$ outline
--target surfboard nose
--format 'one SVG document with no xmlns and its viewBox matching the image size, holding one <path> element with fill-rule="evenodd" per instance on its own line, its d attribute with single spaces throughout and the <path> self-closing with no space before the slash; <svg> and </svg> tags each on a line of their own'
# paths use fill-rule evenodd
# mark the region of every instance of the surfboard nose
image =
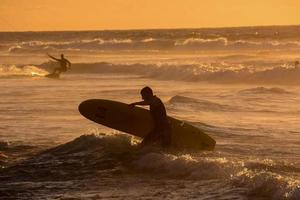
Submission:
<svg viewBox="0 0 300 200">
<path fill-rule="evenodd" d="M 93 121 L 97 121 L 96 122 L 100 120 L 101 121 L 105 120 L 107 112 L 107 108 L 105 104 L 106 101 L 105 100 L 97 99 L 88 99 L 90 100 L 83 101 L 83 102 L 79 104 L 78 109 L 81 114 L 82 115 L 87 118 Z"/>
<path fill-rule="evenodd" d="M 79 104 L 78 109 L 81 114 L 83 114 L 83 112 L 86 108 L 88 103 L 88 99 L 87 101 L 84 101 Z"/>
<path fill-rule="evenodd" d="M 84 116 L 92 110 L 94 110 L 94 106 L 95 106 L 97 100 L 95 99 L 88 99 L 90 100 L 86 100 L 80 103 L 78 107 L 79 112 Z"/>
</svg>

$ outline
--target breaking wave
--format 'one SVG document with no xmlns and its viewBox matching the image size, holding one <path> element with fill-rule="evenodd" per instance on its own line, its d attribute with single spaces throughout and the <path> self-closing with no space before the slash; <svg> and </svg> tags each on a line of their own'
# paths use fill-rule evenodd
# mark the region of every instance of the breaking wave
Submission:
<svg viewBox="0 0 300 200">
<path fill-rule="evenodd" d="M 247 187 L 247 196 L 254 198 L 258 196 L 263 197 L 267 199 L 278 200 L 295 200 L 300 198 L 300 181 L 296 180 L 281 176 L 281 175 L 263 170 L 259 172 L 260 171 L 252 170 L 245 169 L 237 173 L 236 177 L 234 177 L 232 181 L 234 186 L 241 187 Z"/>
<path fill-rule="evenodd" d="M 269 199 L 286 199 L 293 200 L 299 198 L 300 182 L 294 179 L 284 176 L 283 173 L 298 171 L 300 170 L 297 166 L 288 166 L 286 164 L 269 160 L 256 161 L 246 160 L 248 161 L 236 160 L 231 157 L 226 158 L 222 156 L 222 152 L 201 152 L 190 154 L 186 154 L 179 152 L 170 152 L 150 147 L 143 149 L 138 148 L 133 137 L 122 134 L 100 134 L 98 135 L 84 135 L 72 141 L 50 149 L 36 155 L 16 165 L 0 170 L 1 182 L 10 181 L 61 181 L 80 180 L 111 175 L 140 174 L 149 174 L 154 177 L 199 181 L 204 180 L 217 180 L 221 182 L 230 182 L 233 186 L 246 189 L 249 196 L 266 197 Z"/>
<path fill-rule="evenodd" d="M 250 83 L 273 84 L 300 84 L 300 68 L 284 66 L 277 67 L 257 70 L 245 66 L 223 63 L 216 63 L 212 64 L 208 63 L 198 64 L 183 64 L 179 65 L 173 64 L 143 64 L 139 63 L 133 64 L 115 64 L 102 62 L 100 63 L 79 63 L 73 64 L 71 73 L 119 73 L 139 75 L 144 77 L 165 80 L 177 80 L 195 82 L 226 83 Z M 45 64 L 40 66 L 45 69 L 52 68 Z"/>
<path fill-rule="evenodd" d="M 47 71 L 36 66 L 30 65 L 28 65 L 20 67 L 13 65 L 0 65 L 0 78 L 14 77 L 35 76 L 43 76 L 47 74 L 49 73 Z"/>
</svg>

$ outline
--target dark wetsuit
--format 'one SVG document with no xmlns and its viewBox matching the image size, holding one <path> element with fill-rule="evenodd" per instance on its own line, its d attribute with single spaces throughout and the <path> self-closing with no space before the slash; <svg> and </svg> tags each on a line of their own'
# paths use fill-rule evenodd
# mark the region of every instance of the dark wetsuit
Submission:
<svg viewBox="0 0 300 200">
<path fill-rule="evenodd" d="M 144 139 L 142 143 L 143 144 L 147 144 L 152 143 L 157 141 L 161 141 L 162 146 L 165 147 L 170 145 L 171 141 L 171 128 L 168 121 L 165 107 L 161 100 L 158 97 L 154 96 L 150 103 L 149 101 L 150 108 L 150 112 L 154 121 L 154 128 L 147 135 Z"/>
</svg>

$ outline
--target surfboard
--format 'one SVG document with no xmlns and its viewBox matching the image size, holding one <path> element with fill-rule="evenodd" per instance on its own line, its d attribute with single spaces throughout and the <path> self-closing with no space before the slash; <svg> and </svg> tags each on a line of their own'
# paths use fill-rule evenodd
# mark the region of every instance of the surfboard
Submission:
<svg viewBox="0 0 300 200">
<path fill-rule="evenodd" d="M 152 117 L 149 110 L 140 107 L 136 107 L 130 108 L 127 104 L 120 102 L 108 100 L 100 99 L 91 99 L 83 102 L 79 105 L 79 112 L 85 117 L 90 120 L 102 125 L 136 136 L 143 138 L 153 129 L 154 125 Z M 209 136 L 201 130 L 183 121 L 176 119 L 172 117 L 168 117 L 168 119 L 172 129 L 172 142 L 171 146 L 176 148 L 185 149 L 209 150 L 213 150 L 216 143 L 214 139 Z"/>
<path fill-rule="evenodd" d="M 31 72 L 31 76 L 34 77 L 41 77 L 45 75 L 35 72 Z"/>
<path fill-rule="evenodd" d="M 60 74 L 54 73 L 55 74 L 51 73 L 52 74 L 48 74 L 44 76 L 48 78 L 53 78 L 58 79 L 60 76 Z"/>
</svg>

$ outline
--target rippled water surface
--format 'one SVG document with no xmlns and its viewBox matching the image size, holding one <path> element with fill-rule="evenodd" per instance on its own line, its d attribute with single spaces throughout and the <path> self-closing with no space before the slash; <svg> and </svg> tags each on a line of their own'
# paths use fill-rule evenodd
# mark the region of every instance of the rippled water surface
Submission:
<svg viewBox="0 0 300 200">
<path fill-rule="evenodd" d="M 290 28 L 297 32 L 297 27 L 286 27 L 278 30 L 274 28 L 259 29 L 247 36 L 248 30 L 198 30 L 129 32 L 107 33 L 109 32 L 56 33 L 11 33 L 10 38 L 3 32 L 0 47 L 2 62 L 0 66 L 0 83 L 1 87 L 0 110 L 0 197 L 4 199 L 215 199 L 286 199 L 295 200 L 300 198 L 300 101 L 299 68 L 293 64 L 299 57 L 298 36 L 289 33 Z M 185 121 L 203 130 L 217 141 L 216 149 L 212 152 L 194 151 L 163 150 L 157 147 L 138 148 L 139 139 L 93 123 L 80 115 L 77 108 L 80 102 L 93 98 L 109 99 L 128 103 L 140 100 L 139 90 L 146 85 L 152 87 L 156 95 L 164 101 L 169 115 Z M 64 52 L 73 63 L 71 71 L 63 74 L 60 79 L 50 79 L 42 76 L 52 71 L 56 64 L 48 61 L 44 53 L 45 46 L 51 53 Z M 277 31 L 279 36 L 271 35 Z"/>
</svg>

